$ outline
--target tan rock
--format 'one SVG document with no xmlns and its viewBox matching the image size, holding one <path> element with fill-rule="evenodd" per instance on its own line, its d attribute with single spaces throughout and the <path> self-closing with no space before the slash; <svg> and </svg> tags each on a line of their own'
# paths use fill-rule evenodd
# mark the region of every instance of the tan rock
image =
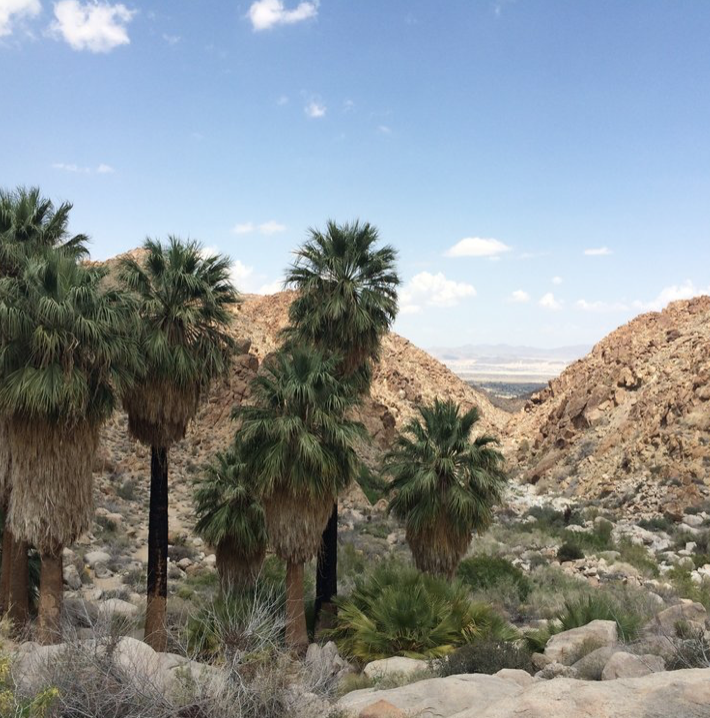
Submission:
<svg viewBox="0 0 710 718">
<path fill-rule="evenodd" d="M 381 700 L 365 708 L 358 713 L 358 718 L 407 718 L 406 714 L 388 701 Z"/>
</svg>

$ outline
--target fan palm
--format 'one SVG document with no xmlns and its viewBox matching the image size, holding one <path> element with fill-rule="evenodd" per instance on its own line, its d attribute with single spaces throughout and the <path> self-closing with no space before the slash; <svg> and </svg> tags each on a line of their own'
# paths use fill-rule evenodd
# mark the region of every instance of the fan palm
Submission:
<svg viewBox="0 0 710 718">
<path fill-rule="evenodd" d="M 9 524 L 15 536 L 36 546 L 42 559 L 39 607 L 39 638 L 47 643 L 57 638 L 62 596 L 62 550 L 90 527 L 93 515 L 92 492 L 92 468 L 101 424 L 109 417 L 132 379 L 136 360 L 136 334 L 135 307 L 124 293 L 100 286 L 104 271 L 82 267 L 60 253 L 45 252 L 44 256 L 28 260 L 19 276 L 0 279 L 0 412 L 7 423 L 7 444 L 11 458 L 10 479 L 12 486 L 8 515 Z"/>
<path fill-rule="evenodd" d="M 151 482 L 149 518 L 147 604 L 145 631 L 146 641 L 156 650 L 165 650 L 167 639 L 165 624 L 167 592 L 168 508 L 168 451 L 173 444 L 184 437 L 188 425 L 195 415 L 201 400 L 213 380 L 226 372 L 234 343 L 226 331 L 231 319 L 228 306 L 238 301 L 238 295 L 230 281 L 230 260 L 220 255 L 207 256 L 199 243 L 170 236 L 166 245 L 149 239 L 144 244 L 144 260 L 124 259 L 119 272 L 127 287 L 138 296 L 141 325 L 140 347 L 146 366 L 145 375 L 124 398 L 124 407 L 128 413 L 129 431 L 134 437 L 151 448 Z"/>
<path fill-rule="evenodd" d="M 407 540 L 418 568 L 429 573 L 451 577 L 469 547 L 473 531 L 481 532 L 492 522 L 492 507 L 501 499 L 506 480 L 502 454 L 493 447 L 498 441 L 489 435 L 471 439 L 471 432 L 480 415 L 475 407 L 463 414 L 456 402 L 436 400 L 433 405 L 419 408 L 420 417 L 409 422 L 384 460 L 384 470 L 393 478 L 388 490 L 393 494 L 389 504 L 389 511 L 405 523 Z"/>
<path fill-rule="evenodd" d="M 0 276 L 18 276 L 25 261 L 29 258 L 49 249 L 62 249 L 66 254 L 77 258 L 87 253 L 86 246 L 88 239 L 85 235 L 70 236 L 68 230 L 68 219 L 72 204 L 64 203 L 56 209 L 50 200 L 42 197 L 38 188 L 27 189 L 20 187 L 12 191 L 0 190 Z M 7 610 L 13 623 L 19 625 L 25 622 L 28 615 L 27 588 L 28 572 L 28 548 L 25 542 L 16 540 L 8 525 L 3 534 L 3 549 L 2 572 L 0 576 L 0 614 Z M 10 474 L 11 459 L 7 439 L 7 427 L 0 417 L 0 510 L 7 511 L 11 493 Z"/>
<path fill-rule="evenodd" d="M 247 470 L 258 486 L 265 510 L 268 535 L 274 551 L 287 565 L 287 620 L 286 637 L 288 645 L 296 651 L 305 650 L 308 642 L 303 601 L 303 565 L 315 555 L 334 500 L 356 474 L 358 465 L 354 444 L 363 431 L 361 425 L 345 418 L 345 413 L 355 402 L 355 394 L 336 376 L 337 358 L 327 358 L 312 348 L 295 348 L 273 356 L 264 363 L 265 371 L 254 380 L 253 391 L 254 405 L 235 408 L 234 416 L 242 420 L 239 437 Z"/>
<path fill-rule="evenodd" d="M 206 542 L 215 547 L 217 566 L 222 588 L 225 593 L 235 588 L 240 589 L 252 587 L 265 557 L 267 539 L 264 510 L 255 492 L 245 465 L 238 452 L 238 448 L 234 447 L 223 453 L 218 453 L 213 461 L 206 467 L 204 478 L 198 482 L 194 496 L 197 520 L 196 531 Z"/>
<path fill-rule="evenodd" d="M 362 395 L 369 389 L 372 360 L 378 360 L 382 338 L 393 322 L 397 312 L 397 289 L 399 278 L 395 270 L 396 252 L 391 246 L 376 247 L 379 238 L 377 229 L 372 224 L 355 222 L 339 225 L 329 220 L 325 232 L 311 230 L 309 239 L 296 253 L 296 260 L 287 273 L 286 283 L 299 291 L 289 310 L 290 327 L 286 330 L 287 339 L 295 343 L 309 343 L 325 353 L 340 353 L 337 371 L 340 378 L 351 382 Z M 330 604 L 337 591 L 337 528 L 338 510 L 336 498 L 324 535 L 318 561 L 316 596 L 316 613 L 325 604 Z"/>
</svg>

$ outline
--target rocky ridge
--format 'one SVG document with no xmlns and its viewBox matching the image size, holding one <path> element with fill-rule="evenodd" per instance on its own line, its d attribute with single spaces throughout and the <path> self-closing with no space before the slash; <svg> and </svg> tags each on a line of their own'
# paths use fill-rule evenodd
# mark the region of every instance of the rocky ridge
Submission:
<svg viewBox="0 0 710 718">
<path fill-rule="evenodd" d="M 600 341 L 588 356 L 574 363 L 527 403 L 523 414 L 512 418 L 506 431 L 523 467 L 523 476 L 532 483 L 588 498 L 612 497 L 629 512 L 655 513 L 669 511 L 679 514 L 682 508 L 700 503 L 710 495 L 710 437 L 710 296 L 672 303 L 665 310 L 641 315 Z"/>
</svg>

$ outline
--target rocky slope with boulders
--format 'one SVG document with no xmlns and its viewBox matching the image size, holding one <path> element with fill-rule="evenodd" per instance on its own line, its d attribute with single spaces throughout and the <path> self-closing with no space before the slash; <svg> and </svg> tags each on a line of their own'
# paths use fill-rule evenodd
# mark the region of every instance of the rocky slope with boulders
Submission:
<svg viewBox="0 0 710 718">
<path fill-rule="evenodd" d="M 528 402 L 523 415 L 514 417 L 508 426 L 508 435 L 526 479 L 543 489 L 552 488 L 588 498 L 608 497 L 633 513 L 680 513 L 684 507 L 700 504 L 710 493 L 710 296 L 672 303 L 665 310 L 641 315 L 600 341 L 588 356 L 574 363 Z"/>
</svg>

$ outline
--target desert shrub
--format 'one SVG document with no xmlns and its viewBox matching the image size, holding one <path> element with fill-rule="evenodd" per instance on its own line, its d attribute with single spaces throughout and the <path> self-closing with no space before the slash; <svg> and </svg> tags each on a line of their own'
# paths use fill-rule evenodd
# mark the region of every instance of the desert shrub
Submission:
<svg viewBox="0 0 710 718">
<path fill-rule="evenodd" d="M 375 505 L 378 501 L 384 497 L 388 484 L 386 480 L 381 475 L 373 473 L 363 462 L 360 469 L 360 472 L 357 479 L 357 483 L 367 498 L 371 505 Z"/>
<path fill-rule="evenodd" d="M 527 522 L 522 525 L 531 529 L 535 528 L 550 534 L 556 535 L 568 525 L 564 512 L 556 510 L 550 506 L 534 506 L 529 509 L 526 516 L 535 518 L 535 522 Z"/>
<path fill-rule="evenodd" d="M 641 519 L 637 523 L 638 526 L 647 530 L 654 531 L 662 531 L 670 534 L 675 531 L 676 525 L 674 521 L 667 517 L 663 516 L 656 516 L 654 517 Z"/>
<path fill-rule="evenodd" d="M 699 628 L 694 628 L 686 624 L 682 626 L 676 625 L 676 632 L 682 640 L 673 642 L 673 653 L 666 661 L 666 670 L 678 670 L 692 668 L 710 668 L 710 642 L 705 638 L 704 631 Z"/>
<path fill-rule="evenodd" d="M 457 573 L 459 579 L 474 591 L 496 587 L 503 583 L 513 583 L 517 591 L 519 599 L 523 602 L 528 596 L 531 589 L 530 582 L 521 569 L 505 558 L 482 555 L 468 557 L 460 563 Z"/>
<path fill-rule="evenodd" d="M 613 549 L 615 546 L 612 538 L 613 524 L 607 520 L 596 521 L 591 531 L 582 531 L 572 532 L 568 530 L 563 532 L 562 535 L 566 542 L 577 546 L 581 549 L 587 549 L 593 551 L 604 551 Z"/>
<path fill-rule="evenodd" d="M 512 642 L 498 641 L 490 638 L 486 638 L 471 644 L 461 647 L 445 657 L 440 663 L 440 672 L 442 676 L 461 674 L 482 673 L 491 675 L 505 668 L 526 670 L 531 675 L 534 671 L 529 650 Z"/>
<path fill-rule="evenodd" d="M 675 591 L 679 597 L 689 599 L 703 604 L 706 609 L 710 610 L 710 581 L 705 579 L 699 584 L 695 583 L 692 579 L 690 570 L 680 566 L 673 566 L 670 571 L 665 575 L 666 579 L 670 581 Z"/>
<path fill-rule="evenodd" d="M 281 643 L 285 623 L 283 595 L 260 585 L 248 592 L 219 597 L 202 605 L 188 617 L 185 629 L 184 643 L 188 654 L 201 661 L 231 665 L 249 663 L 254 660 L 270 659 Z"/>
<path fill-rule="evenodd" d="M 356 579 L 354 589 L 348 598 L 338 600 L 339 609 L 335 628 L 326 634 L 336 641 L 343 655 L 364 662 L 396 655 L 418 658 L 431 658 L 445 655 L 459 646 L 490 635 L 506 641 L 518 635 L 501 616 L 488 606 L 472 602 L 464 585 L 423 574 L 414 568 L 390 560 L 384 561 L 363 577 Z"/>
<path fill-rule="evenodd" d="M 529 630 L 524 632 L 523 639 L 528 652 L 533 653 L 538 653 L 543 652 L 550 638 L 554 635 L 562 630 L 559 622 L 553 620 L 543 627 Z"/>
<path fill-rule="evenodd" d="M 594 620 L 612 620 L 616 622 L 619 636 L 625 642 L 632 640 L 638 636 L 645 617 L 639 613 L 614 600 L 611 596 L 604 594 L 590 594 L 585 599 L 565 602 L 565 610 L 557 617 L 562 630 L 568 630 L 586 625 Z"/>
<path fill-rule="evenodd" d="M 137 482 L 133 479 L 127 479 L 120 484 L 116 490 L 117 495 L 124 500 L 129 501 L 134 501 L 136 498 L 136 494 Z"/>
<path fill-rule="evenodd" d="M 569 575 L 557 565 L 548 565 L 539 567 L 530 572 L 529 576 L 532 586 L 532 590 L 524 606 L 525 615 L 531 618 L 542 618 L 551 619 L 556 617 L 564 608 L 565 600 L 576 600 L 586 597 L 592 590 L 587 581 L 575 575 Z"/>
<path fill-rule="evenodd" d="M 578 544 L 572 543 L 568 541 L 562 544 L 557 551 L 557 557 L 560 562 L 575 561 L 584 558 L 585 554 Z"/>
<path fill-rule="evenodd" d="M 632 565 L 648 577 L 654 577 L 659 575 L 659 569 L 657 563 L 644 546 L 635 544 L 628 539 L 623 539 L 617 544 L 617 549 L 620 554 L 620 560 Z"/>
</svg>

